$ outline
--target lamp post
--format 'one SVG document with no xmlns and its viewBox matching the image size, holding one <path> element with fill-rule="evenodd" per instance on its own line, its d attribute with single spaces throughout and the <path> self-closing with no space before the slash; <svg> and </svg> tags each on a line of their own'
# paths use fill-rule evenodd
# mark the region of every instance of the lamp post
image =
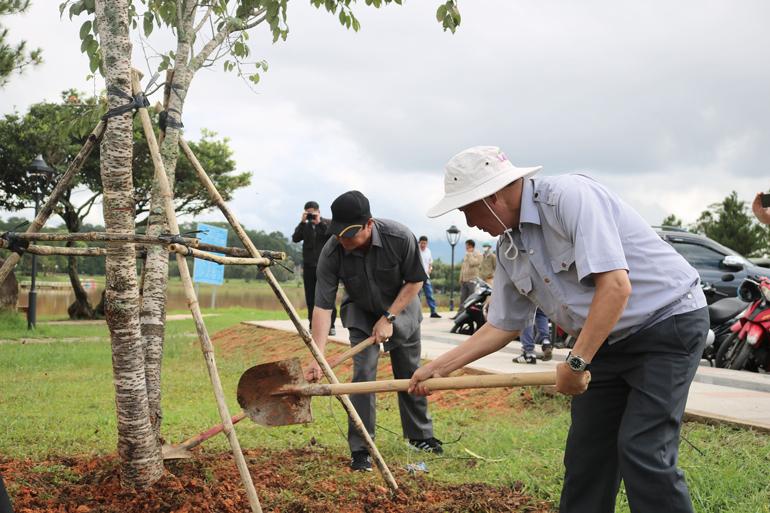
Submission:
<svg viewBox="0 0 770 513">
<path fill-rule="evenodd" d="M 44 160 L 40 153 L 31 163 L 28 167 L 28 174 L 35 182 L 34 198 L 35 202 L 35 217 L 37 217 L 39 209 L 39 205 L 43 192 L 44 187 L 49 183 L 55 171 Z M 36 254 L 31 255 L 32 260 L 31 279 L 28 301 L 27 317 L 28 325 L 28 329 L 34 329 L 36 322 Z"/>
<path fill-rule="evenodd" d="M 454 224 L 448 229 L 446 231 L 447 239 L 451 247 L 451 256 L 450 279 L 450 311 L 454 311 L 454 302 L 453 298 L 454 286 L 454 254 L 455 246 L 459 240 L 461 232 Z"/>
</svg>

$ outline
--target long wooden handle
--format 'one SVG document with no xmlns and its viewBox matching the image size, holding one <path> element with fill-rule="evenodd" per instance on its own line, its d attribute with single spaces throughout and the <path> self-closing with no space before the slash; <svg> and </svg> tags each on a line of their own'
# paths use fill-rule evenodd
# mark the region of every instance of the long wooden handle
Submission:
<svg viewBox="0 0 770 513">
<path fill-rule="evenodd" d="M 431 391 L 477 388 L 492 388 L 522 386 L 555 385 L 556 372 L 541 372 L 492 375 L 472 375 L 455 377 L 431 378 L 423 382 Z M 313 384 L 283 387 L 273 393 L 277 395 L 292 394 L 308 396 L 322 396 L 365 393 L 402 392 L 407 390 L 410 380 L 406 379 L 333 384 Z"/>
<path fill-rule="evenodd" d="M 335 367 L 343 362 L 348 359 L 361 352 L 375 343 L 375 337 L 372 336 L 357 344 L 335 358 L 328 361 L 331 367 Z"/>
</svg>

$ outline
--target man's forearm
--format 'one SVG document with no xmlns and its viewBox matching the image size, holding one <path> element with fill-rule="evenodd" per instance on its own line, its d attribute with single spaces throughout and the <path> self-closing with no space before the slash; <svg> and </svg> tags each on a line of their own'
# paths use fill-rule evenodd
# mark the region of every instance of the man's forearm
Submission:
<svg viewBox="0 0 770 513">
<path fill-rule="evenodd" d="M 388 312 L 394 315 L 398 315 L 412 300 L 419 293 L 422 288 L 423 282 L 408 282 L 403 285 L 394 301 L 389 307 Z"/>
<path fill-rule="evenodd" d="M 580 356 L 589 363 L 592 359 L 609 335 L 625 309 L 631 290 L 630 282 L 625 270 L 621 270 L 595 275 L 596 291 L 593 298 L 586 321 L 572 350 L 573 354 Z"/>
<path fill-rule="evenodd" d="M 501 330 L 488 323 L 486 323 L 470 337 L 458 346 L 425 365 L 425 367 L 435 373 L 444 376 L 472 362 L 501 349 L 518 336 L 518 332 Z"/>
<path fill-rule="evenodd" d="M 329 331 L 331 326 L 331 318 L 332 310 L 328 309 L 322 309 L 315 305 L 312 315 L 312 337 L 322 354 L 324 353 Z"/>
</svg>

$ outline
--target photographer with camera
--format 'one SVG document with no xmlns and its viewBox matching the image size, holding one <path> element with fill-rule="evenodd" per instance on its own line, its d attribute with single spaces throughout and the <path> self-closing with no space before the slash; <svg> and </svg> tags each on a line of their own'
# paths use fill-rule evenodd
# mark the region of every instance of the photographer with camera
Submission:
<svg viewBox="0 0 770 513">
<path fill-rule="evenodd" d="M 331 235 L 328 231 L 329 220 L 321 217 L 318 203 L 314 201 L 309 201 L 305 204 L 300 222 L 295 229 L 292 238 L 293 243 L 303 241 L 303 276 L 305 296 L 308 312 L 308 316 L 312 326 L 312 314 L 314 305 L 316 282 L 316 269 L 322 248 Z M 329 332 L 330 337 L 336 335 L 334 325 L 336 318 L 336 308 L 332 308 L 331 326 Z"/>
</svg>

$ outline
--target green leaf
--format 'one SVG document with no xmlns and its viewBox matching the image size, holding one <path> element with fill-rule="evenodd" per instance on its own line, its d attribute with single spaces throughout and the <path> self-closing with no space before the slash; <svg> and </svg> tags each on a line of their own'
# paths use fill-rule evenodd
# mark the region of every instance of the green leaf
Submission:
<svg viewBox="0 0 770 513">
<path fill-rule="evenodd" d="M 260 79 L 260 75 L 256 73 L 254 74 L 253 74 L 248 77 L 250 81 L 251 81 L 255 84 L 259 83 Z"/>
<path fill-rule="evenodd" d="M 85 9 L 90 13 L 95 11 L 95 0 L 84 0 Z"/>
<path fill-rule="evenodd" d="M 148 11 L 144 13 L 143 20 L 143 28 L 145 36 L 149 36 L 154 28 L 154 16 L 152 12 Z"/>
<path fill-rule="evenodd" d="M 360 24 L 357 18 L 353 17 L 352 20 L 352 27 L 354 31 L 358 32 L 360 29 Z"/>
<path fill-rule="evenodd" d="M 447 12 L 447 6 L 443 4 L 438 7 L 437 11 L 436 16 L 438 22 L 442 22 L 445 20 Z"/>
<path fill-rule="evenodd" d="M 92 24 L 90 20 L 88 20 L 83 23 L 80 28 L 79 35 L 80 33 L 80 39 L 82 40 L 86 38 L 89 34 L 90 33 Z"/>
<path fill-rule="evenodd" d="M 452 17 L 454 22 L 455 26 L 459 26 L 461 21 L 461 17 L 460 12 L 457 6 L 453 5 L 450 11 Z"/>
</svg>

